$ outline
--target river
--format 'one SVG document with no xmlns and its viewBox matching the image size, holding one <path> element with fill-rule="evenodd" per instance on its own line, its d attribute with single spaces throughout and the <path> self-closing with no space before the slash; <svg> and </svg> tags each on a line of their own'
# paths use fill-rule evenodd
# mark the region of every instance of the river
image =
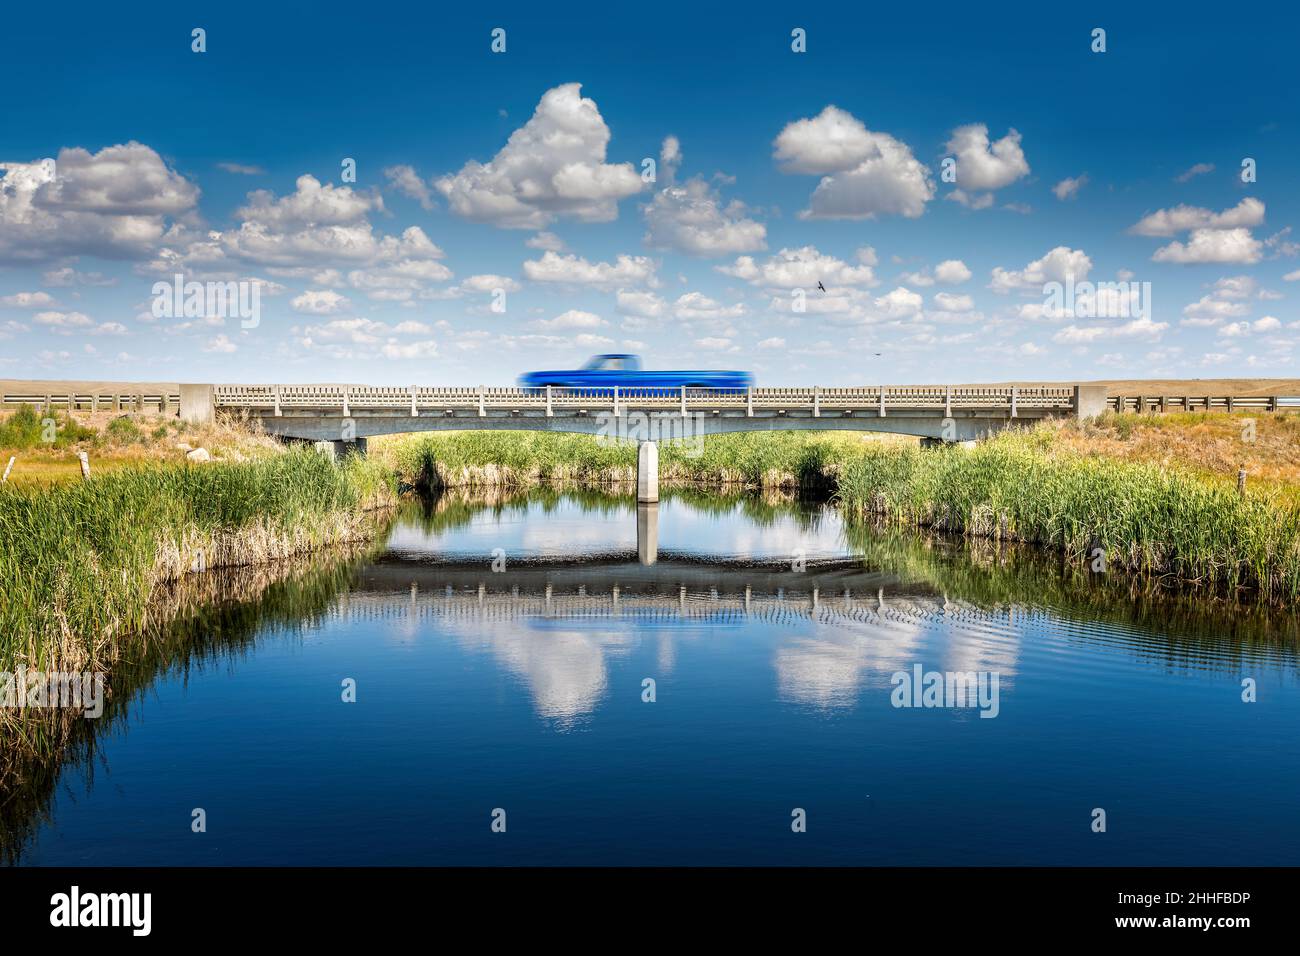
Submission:
<svg viewBox="0 0 1300 956">
<path fill-rule="evenodd" d="M 680 491 L 639 512 L 631 497 L 591 492 L 538 491 L 494 500 L 455 495 L 407 506 L 369 554 L 205 608 L 183 621 L 174 649 L 123 678 L 112 709 L 81 750 L 21 793 L 5 793 L 11 816 L 0 840 L 8 862 L 51 865 L 654 864 L 1053 864 L 1118 865 L 1295 864 L 1300 857 L 1300 705 L 1296 618 L 1293 613 L 1146 595 L 1041 554 L 849 526 L 829 503 Z"/>
</svg>

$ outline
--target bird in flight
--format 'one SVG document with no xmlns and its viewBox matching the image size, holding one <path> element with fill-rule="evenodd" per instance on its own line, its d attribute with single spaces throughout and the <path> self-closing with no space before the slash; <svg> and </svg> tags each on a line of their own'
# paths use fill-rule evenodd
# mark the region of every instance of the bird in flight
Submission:
<svg viewBox="0 0 1300 956">
<path fill-rule="evenodd" d="M 821 290 L 825 294 L 826 290 L 822 282 L 822 281 L 819 280 L 818 286 L 819 290 Z"/>
</svg>

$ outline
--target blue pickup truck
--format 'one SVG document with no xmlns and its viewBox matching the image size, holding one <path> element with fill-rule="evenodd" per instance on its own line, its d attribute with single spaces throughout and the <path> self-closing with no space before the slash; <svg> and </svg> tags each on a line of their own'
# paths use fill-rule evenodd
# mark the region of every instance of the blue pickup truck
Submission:
<svg viewBox="0 0 1300 956">
<path fill-rule="evenodd" d="M 752 385 L 752 377 L 749 372 L 718 370 L 669 371 L 649 371 L 642 368 L 639 356 L 631 354 L 605 354 L 593 357 L 581 369 L 529 372 L 519 377 L 520 386 L 529 388 L 551 386 L 573 388 L 677 388 L 744 389 Z"/>
</svg>

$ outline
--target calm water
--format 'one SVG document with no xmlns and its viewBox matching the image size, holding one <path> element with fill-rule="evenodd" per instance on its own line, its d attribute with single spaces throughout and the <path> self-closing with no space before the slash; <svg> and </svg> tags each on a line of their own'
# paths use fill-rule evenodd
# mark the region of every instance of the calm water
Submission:
<svg viewBox="0 0 1300 956">
<path fill-rule="evenodd" d="M 639 515 L 631 499 L 547 494 L 500 506 L 447 500 L 403 513 L 378 555 L 210 613 L 189 625 L 203 645 L 156 666 L 98 730 L 90 757 L 67 763 L 4 849 L 29 864 L 1292 864 L 1300 862 L 1300 710 L 1295 619 L 1145 603 L 1063 572 L 1059 561 L 886 537 L 845 527 L 829 506 L 693 496 L 672 498 Z M 998 675 L 997 717 L 981 719 L 978 707 L 894 708 L 893 674 L 923 670 Z M 1091 833 L 1092 809 L 1106 809 L 1107 833 Z M 191 810 L 206 810 L 207 833 L 191 833 Z M 1258 702 L 1242 702 L 1242 679 L 1256 680 Z M 491 832 L 493 808 L 505 809 L 507 832 Z M 793 809 L 806 811 L 806 833 L 791 831 Z M 344 679 L 356 680 L 356 703 L 342 702 Z M 642 701 L 645 679 L 655 681 L 655 701 Z"/>
</svg>

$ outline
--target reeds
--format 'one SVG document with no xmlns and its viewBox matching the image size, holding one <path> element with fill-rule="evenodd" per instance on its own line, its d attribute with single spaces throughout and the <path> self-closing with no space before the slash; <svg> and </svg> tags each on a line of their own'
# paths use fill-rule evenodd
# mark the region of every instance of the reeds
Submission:
<svg viewBox="0 0 1300 956">
<path fill-rule="evenodd" d="M 1278 490 L 1267 488 L 1241 495 L 1229 486 L 1155 464 L 1070 453 L 1056 446 L 1047 431 L 1002 433 L 972 448 L 870 450 L 845 464 L 836 495 L 849 511 L 879 516 L 895 524 L 928 527 L 960 534 L 1030 542 L 1061 550 L 1071 559 L 1099 562 L 1105 568 L 1173 579 L 1184 584 L 1229 590 L 1256 589 L 1268 600 L 1290 601 L 1300 594 L 1300 508 Z"/>
<path fill-rule="evenodd" d="M 350 457 L 340 467 L 313 451 L 301 450 L 247 462 L 132 467 L 80 482 L 45 487 L 0 486 L 0 670 L 12 670 L 19 662 L 40 670 L 85 670 L 109 664 L 119 652 L 118 638 L 143 631 L 150 622 L 151 598 L 158 585 L 200 568 L 254 564 L 369 536 L 375 528 L 362 512 L 393 499 L 389 473 L 376 463 Z"/>
</svg>

